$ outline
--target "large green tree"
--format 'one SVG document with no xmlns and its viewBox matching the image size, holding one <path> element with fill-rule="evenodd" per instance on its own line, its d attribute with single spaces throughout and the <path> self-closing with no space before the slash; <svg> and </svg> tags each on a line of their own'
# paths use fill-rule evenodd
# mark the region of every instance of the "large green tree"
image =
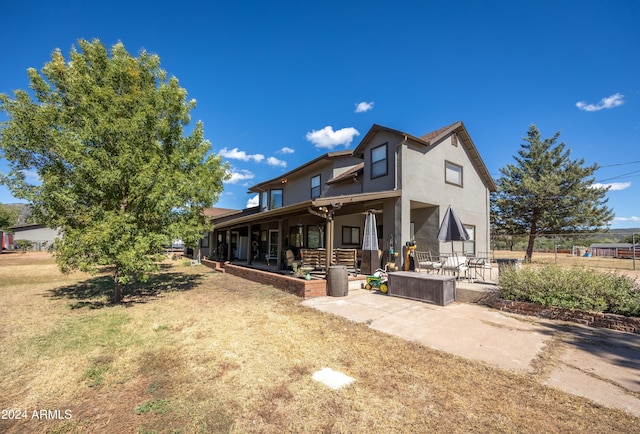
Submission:
<svg viewBox="0 0 640 434">
<path fill-rule="evenodd" d="M 203 126 L 199 121 L 189 133 L 184 132 L 196 101 L 187 99 L 187 91 L 161 69 L 159 56 L 142 51 L 136 58 L 129 54 L 122 43 L 117 43 L 109 50 L 98 40 L 79 40 L 66 61 L 58 48 L 40 71 L 29 68 L 30 91 L 16 90 L 13 98 L 0 94 L 0 108 L 9 118 L 0 126 L 0 153 L 10 164 L 10 174 L 3 179 L 14 195 L 31 202 L 34 220 L 51 227 L 59 227 L 63 235 L 55 244 L 56 260 L 63 271 L 78 270 L 94 272 L 108 265 L 113 270 L 114 290 L 112 299 L 115 303 L 122 301 L 122 285 L 137 277 L 144 278 L 157 269 L 157 262 L 163 249 L 175 237 L 194 243 L 209 226 L 201 211 L 216 202 L 228 172 L 220 157 L 210 153 L 210 143 L 204 139 Z M 35 171 L 40 179 L 33 181 L 25 175 Z"/>
<path fill-rule="evenodd" d="M 558 144 L 559 132 L 550 138 L 542 139 L 540 133 L 535 125 L 531 125 L 517 156 L 513 156 L 516 162 L 500 169 L 501 175 L 497 182 L 497 191 L 491 197 L 492 228 L 496 233 L 509 234 L 528 234 L 529 238 L 526 255 L 527 260 L 531 260 L 536 237 L 542 235 L 592 231 L 600 229 L 608 224 L 613 218 L 612 210 L 607 207 L 606 188 L 595 188 L 593 174 L 598 168 L 597 164 L 585 166 L 584 159 L 572 160 L 564 142 Z"/>
<path fill-rule="evenodd" d="M 0 204 L 0 230 L 6 230 L 6 228 L 15 224 L 18 222 L 19 214 L 20 214 L 19 209 Z"/>
</svg>

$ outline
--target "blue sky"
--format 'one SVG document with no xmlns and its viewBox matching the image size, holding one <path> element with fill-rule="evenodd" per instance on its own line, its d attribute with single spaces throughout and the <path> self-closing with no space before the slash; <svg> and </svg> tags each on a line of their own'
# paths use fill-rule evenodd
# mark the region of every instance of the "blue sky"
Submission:
<svg viewBox="0 0 640 434">
<path fill-rule="evenodd" d="M 559 131 L 573 157 L 604 166 L 596 173 L 597 182 L 614 185 L 607 196 L 616 216 L 612 228 L 640 227 L 640 4 L 637 0 L 525 1 L 207 1 L 122 1 L 96 2 L 51 0 L 6 2 L 1 8 L 4 23 L 0 28 L 0 93 L 28 87 L 27 67 L 42 68 L 56 47 L 66 56 L 78 39 L 98 38 L 109 47 L 120 40 L 133 55 L 143 48 L 160 56 L 163 69 L 176 77 L 198 103 L 191 119 L 202 120 L 214 152 L 223 154 L 234 170 L 217 207 L 244 208 L 251 198 L 246 187 L 281 174 L 330 150 L 353 149 L 374 123 L 419 136 L 459 120 L 463 121 L 494 179 L 499 177 L 499 168 L 511 163 L 530 125 L 535 123 L 545 138 Z M 15 202 L 8 191 L 0 186 L 0 203 Z M 0 171 L 7 171 L 6 162 L 0 160 Z"/>
</svg>

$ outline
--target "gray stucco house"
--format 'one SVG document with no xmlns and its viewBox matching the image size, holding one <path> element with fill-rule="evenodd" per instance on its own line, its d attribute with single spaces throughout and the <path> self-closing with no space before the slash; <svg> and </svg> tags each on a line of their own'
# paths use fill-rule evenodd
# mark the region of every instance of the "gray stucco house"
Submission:
<svg viewBox="0 0 640 434">
<path fill-rule="evenodd" d="M 355 149 L 327 153 L 282 175 L 249 187 L 249 193 L 259 195 L 259 206 L 240 211 L 210 212 L 215 229 L 202 240 L 200 253 L 204 256 L 216 256 L 251 263 L 268 259 L 283 260 L 283 250 L 290 248 L 361 248 L 365 217 L 367 210 L 376 210 L 380 249 L 388 249 L 393 242 L 395 250 L 401 252 L 406 241 L 415 240 L 419 251 L 431 251 L 435 255 L 452 250 L 451 243 L 441 244 L 437 239 L 438 229 L 447 207 L 452 206 L 473 239 L 463 243 L 459 241 L 454 249 L 470 254 L 490 251 L 490 193 L 496 190 L 496 186 L 463 123 L 457 122 L 422 136 L 416 136 L 380 125 L 374 124 Z M 401 256 L 395 260 L 399 267 L 402 261 Z"/>
</svg>

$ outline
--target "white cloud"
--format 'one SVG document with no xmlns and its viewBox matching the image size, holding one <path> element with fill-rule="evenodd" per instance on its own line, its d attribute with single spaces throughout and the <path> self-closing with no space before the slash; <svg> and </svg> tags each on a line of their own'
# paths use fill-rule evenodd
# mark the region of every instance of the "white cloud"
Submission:
<svg viewBox="0 0 640 434">
<path fill-rule="evenodd" d="M 623 190 L 630 187 L 632 185 L 631 182 L 624 182 L 622 183 L 606 183 L 604 184 L 600 183 L 596 183 L 592 184 L 592 188 L 605 188 L 609 187 L 609 191 L 616 191 Z"/>
<path fill-rule="evenodd" d="M 226 183 L 231 184 L 236 184 L 242 181 L 249 179 L 253 179 L 255 175 L 251 172 L 247 170 L 239 170 L 231 169 L 230 172 L 229 172 L 231 176 L 229 180 L 225 181 Z"/>
<path fill-rule="evenodd" d="M 629 217 L 616 217 L 615 216 L 614 221 L 623 222 L 640 222 L 640 217 L 638 216 L 633 216 Z"/>
<path fill-rule="evenodd" d="M 588 104 L 582 101 L 575 104 L 581 110 L 589 112 L 598 111 L 604 109 L 608 109 L 616 107 L 623 104 L 623 99 L 624 95 L 617 93 L 613 95 L 602 99 L 598 104 Z"/>
<path fill-rule="evenodd" d="M 237 147 L 230 150 L 226 148 L 220 149 L 219 155 L 223 157 L 223 158 L 236 159 L 243 161 L 248 161 L 252 160 L 256 162 L 261 162 L 265 158 L 263 154 L 248 154 L 244 151 L 239 151 Z"/>
<path fill-rule="evenodd" d="M 313 130 L 306 134 L 306 139 L 315 145 L 316 148 L 321 148 L 332 149 L 339 145 L 343 145 L 347 147 L 350 145 L 354 137 L 361 134 L 353 127 L 349 127 L 334 131 L 331 126 L 327 126 L 320 130 Z"/>
<path fill-rule="evenodd" d="M 278 158 L 272 157 L 268 157 L 266 160 L 267 164 L 271 166 L 280 167 L 286 167 L 287 165 L 287 163 L 285 161 L 277 159 Z"/>
<path fill-rule="evenodd" d="M 284 147 L 277 151 L 277 153 L 284 154 L 291 154 L 295 152 L 295 150 L 291 148 L 287 147 Z"/>
<path fill-rule="evenodd" d="M 25 177 L 25 179 L 27 182 L 40 184 L 42 181 L 37 171 L 33 170 L 23 170 L 22 172 Z"/>
<path fill-rule="evenodd" d="M 360 102 L 356 104 L 355 114 L 356 113 L 361 113 L 366 112 L 372 110 L 374 106 L 374 102 L 370 102 Z"/>
<path fill-rule="evenodd" d="M 245 207 L 248 208 L 254 207 L 259 205 L 259 196 L 257 193 L 256 195 L 252 197 L 249 199 L 248 200 Z"/>
</svg>

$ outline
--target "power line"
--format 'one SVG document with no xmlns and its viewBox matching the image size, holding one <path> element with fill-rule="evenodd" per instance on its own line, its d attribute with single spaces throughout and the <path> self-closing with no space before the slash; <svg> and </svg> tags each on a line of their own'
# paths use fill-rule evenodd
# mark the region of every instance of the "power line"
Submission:
<svg viewBox="0 0 640 434">
<path fill-rule="evenodd" d="M 630 175 L 634 175 L 635 174 L 640 173 L 640 169 L 636 171 L 630 172 L 620 175 L 608 178 L 601 180 L 598 181 L 601 182 L 620 179 L 627 177 L 630 177 Z"/>
<path fill-rule="evenodd" d="M 621 163 L 617 163 L 606 165 L 600 166 L 598 167 L 599 169 L 602 168 L 612 167 L 619 166 L 627 165 L 640 163 L 640 160 L 636 161 L 634 161 Z"/>
</svg>

